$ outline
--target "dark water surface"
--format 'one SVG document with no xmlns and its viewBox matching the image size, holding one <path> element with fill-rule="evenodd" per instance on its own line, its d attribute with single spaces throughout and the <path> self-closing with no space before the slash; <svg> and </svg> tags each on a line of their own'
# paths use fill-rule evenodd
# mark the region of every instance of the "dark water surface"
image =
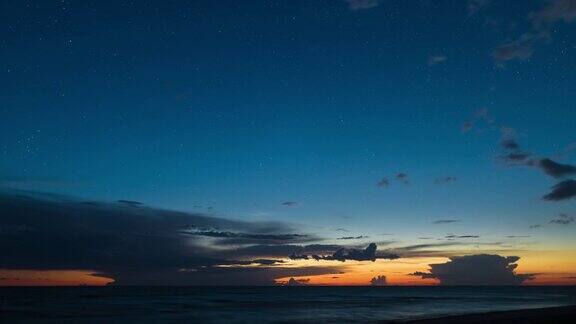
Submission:
<svg viewBox="0 0 576 324">
<path fill-rule="evenodd" d="M 83 322 L 119 323 L 142 322 L 237 323 L 241 322 L 262 323 L 301 322 L 373 322 L 391 320 L 402 320 L 481 312 L 570 305 L 576 304 L 576 287 L 566 287 L 100 287 L 0 288 L 0 321 L 25 323 L 36 321 L 60 323 Z"/>
</svg>

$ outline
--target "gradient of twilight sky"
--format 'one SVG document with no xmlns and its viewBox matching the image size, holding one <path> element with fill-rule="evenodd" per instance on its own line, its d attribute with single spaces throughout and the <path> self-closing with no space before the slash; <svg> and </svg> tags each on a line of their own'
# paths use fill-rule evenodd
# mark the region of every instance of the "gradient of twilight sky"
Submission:
<svg viewBox="0 0 576 324">
<path fill-rule="evenodd" d="M 400 261 L 346 262 L 347 270 L 340 269 L 343 284 L 367 283 L 373 275 L 385 273 L 390 283 L 430 283 L 407 273 L 428 270 L 428 264 L 445 262 L 452 253 L 464 255 L 487 253 L 519 257 L 520 273 L 546 273 L 534 282 L 573 283 L 576 273 L 576 227 L 576 184 L 568 188 L 568 198 L 542 199 L 557 184 L 575 178 L 576 150 L 576 2 L 572 0 L 495 1 L 485 0 L 401 1 L 397 0 L 197 1 L 3 1 L 0 5 L 0 83 L 0 192 L 36 195 L 37 191 L 94 201 L 134 200 L 145 205 L 249 223 L 285 222 L 327 244 L 350 243 L 349 249 L 377 241 L 380 252 L 387 245 L 401 256 Z M 402 254 L 402 248 L 431 242 L 464 244 L 434 246 L 436 254 L 414 256 L 415 267 Z M 336 277 L 330 271 L 314 273 L 317 277 L 286 272 L 273 278 L 303 277 L 311 283 L 329 284 Z M 82 264 L 41 270 L 103 270 Z M 17 277 L 21 268 L 0 265 L 0 271 Z M 303 267 L 318 261 L 293 261 L 290 266 Z M 343 265 L 340 261 L 325 260 L 325 264 Z"/>
</svg>

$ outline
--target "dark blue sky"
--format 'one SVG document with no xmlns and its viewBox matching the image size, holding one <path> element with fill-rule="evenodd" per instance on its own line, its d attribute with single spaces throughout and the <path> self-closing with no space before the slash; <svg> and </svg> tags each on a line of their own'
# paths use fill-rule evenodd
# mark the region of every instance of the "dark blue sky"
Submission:
<svg viewBox="0 0 576 324">
<path fill-rule="evenodd" d="M 573 198 L 550 203 L 541 199 L 558 180 L 546 176 L 535 163 L 546 157 L 562 163 L 574 163 L 576 58 L 576 18 L 574 1 L 452 1 L 344 0 L 302 1 L 3 1 L 0 5 L 0 83 L 0 185 L 11 188 L 52 192 L 99 200 L 130 199 L 165 208 L 202 212 L 245 220 L 279 220 L 305 224 L 312 231 L 328 231 L 341 226 L 362 234 L 395 233 L 415 237 L 440 230 L 428 226 L 437 219 L 458 219 L 450 231 L 526 233 L 530 225 L 545 223 L 559 213 L 575 213 Z M 500 157 L 509 153 L 499 142 L 512 137 L 531 158 L 514 167 Z M 409 184 L 394 178 L 405 172 Z M 557 4 L 568 3 L 568 8 L 554 9 Z M 385 177 L 389 186 L 376 185 Z M 455 181 L 434 180 L 454 176 Z"/>
</svg>

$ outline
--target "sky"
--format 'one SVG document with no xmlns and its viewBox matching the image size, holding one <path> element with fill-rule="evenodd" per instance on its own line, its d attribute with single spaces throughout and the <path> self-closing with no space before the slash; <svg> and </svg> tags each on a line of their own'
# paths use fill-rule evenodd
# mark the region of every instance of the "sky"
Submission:
<svg viewBox="0 0 576 324">
<path fill-rule="evenodd" d="M 0 285 L 207 284 L 397 285 L 518 284 L 576 284 L 576 100 L 576 0 L 490 1 L 423 0 L 129 1 L 4 1 L 0 2 L 0 245 L 11 251 L 0 256 Z"/>
</svg>

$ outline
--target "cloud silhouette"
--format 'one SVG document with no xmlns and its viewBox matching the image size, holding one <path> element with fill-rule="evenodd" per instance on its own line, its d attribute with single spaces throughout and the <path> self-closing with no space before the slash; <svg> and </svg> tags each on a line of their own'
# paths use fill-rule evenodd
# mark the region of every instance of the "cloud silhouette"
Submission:
<svg viewBox="0 0 576 324">
<path fill-rule="evenodd" d="M 478 238 L 481 236 L 475 235 L 458 235 L 450 234 L 445 236 L 446 239 L 466 238 Z"/>
<path fill-rule="evenodd" d="M 569 175 L 576 174 L 576 166 L 565 164 L 558 163 L 550 159 L 547 158 L 540 160 L 538 166 L 548 175 L 555 178 L 561 178 Z"/>
<path fill-rule="evenodd" d="M 502 156 L 502 158 L 506 163 L 513 164 L 531 165 L 533 163 L 530 161 L 528 161 L 531 155 L 530 153 L 519 151 L 516 152 L 508 153 Z"/>
<path fill-rule="evenodd" d="M 311 280 L 307 279 L 296 279 L 292 277 L 291 277 L 285 285 L 288 286 L 304 286 Z"/>
<path fill-rule="evenodd" d="M 409 184 L 409 182 L 408 175 L 405 173 L 399 173 L 396 175 L 396 179 L 401 182 L 405 184 Z"/>
<path fill-rule="evenodd" d="M 520 149 L 520 145 L 513 139 L 505 139 L 501 141 L 501 145 L 506 149 L 511 150 L 516 150 Z"/>
<path fill-rule="evenodd" d="M 453 223 L 460 222 L 460 220 L 451 219 L 447 219 L 445 220 L 437 220 L 432 223 L 435 224 L 448 224 Z"/>
<path fill-rule="evenodd" d="M 337 239 L 339 240 L 348 240 L 361 239 L 368 238 L 370 237 L 363 235 L 359 235 L 361 236 L 351 236 L 341 237 Z"/>
<path fill-rule="evenodd" d="M 535 274 L 518 274 L 514 272 L 517 267 L 516 263 L 520 258 L 516 256 L 505 257 L 498 255 L 481 254 L 479 255 L 474 255 L 455 257 L 451 257 L 449 262 L 438 264 L 430 264 L 430 272 L 416 272 L 411 274 L 425 279 L 438 279 L 442 285 L 519 285 L 526 281 L 534 278 Z"/>
<path fill-rule="evenodd" d="M 208 230 L 186 230 L 182 232 L 191 235 L 218 238 L 223 239 L 222 244 L 258 243 L 262 244 L 267 243 L 275 243 L 279 244 L 281 243 L 300 242 L 315 241 L 319 239 L 308 235 L 300 234 L 270 234 L 248 233 L 241 233 L 228 231 Z"/>
<path fill-rule="evenodd" d="M 297 202 L 291 201 L 285 201 L 287 202 L 283 202 L 281 205 L 289 207 L 293 207 L 297 205 Z"/>
<path fill-rule="evenodd" d="M 371 286 L 386 286 L 387 284 L 387 279 L 385 275 L 380 275 L 376 277 L 373 277 L 370 281 Z"/>
<path fill-rule="evenodd" d="M 544 200 L 553 201 L 560 201 L 570 199 L 576 197 L 576 181 L 569 179 L 570 180 L 565 180 L 555 185 L 552 189 L 552 191 L 544 196 L 543 197 Z"/>
<path fill-rule="evenodd" d="M 391 260 L 400 258 L 399 254 L 386 252 L 381 253 L 377 253 L 377 245 L 374 243 L 370 243 L 365 249 L 345 248 L 340 248 L 335 252 L 331 255 L 327 255 L 321 256 L 319 255 L 313 256 L 313 259 L 318 260 L 334 260 L 344 262 L 348 260 L 359 261 L 374 261 L 377 259 L 387 259 Z"/>
<path fill-rule="evenodd" d="M 376 184 L 380 187 L 385 187 L 389 186 L 389 180 L 387 178 L 383 178 Z"/>
<path fill-rule="evenodd" d="M 276 249 L 283 246 L 286 239 L 293 242 L 303 239 L 299 234 L 283 234 L 293 232 L 292 226 L 274 222 L 252 222 L 234 221 L 216 217 L 158 209 L 140 205 L 136 208 L 124 203 L 87 203 L 67 197 L 17 192 L 0 192 L 0 245 L 3 249 L 0 260 L 3 269 L 56 270 L 92 270 L 95 275 L 114 279 L 116 284 L 210 285 L 273 284 L 276 278 L 340 273 L 339 267 L 284 267 L 282 261 L 269 258 L 265 255 L 255 256 L 245 253 L 244 248 L 260 246 L 263 241 Z M 242 239 L 238 246 L 221 245 L 221 240 L 231 240 Z M 204 234 L 190 236 L 190 231 Z M 333 251 L 339 246 L 331 246 L 329 251 Z"/>
</svg>

